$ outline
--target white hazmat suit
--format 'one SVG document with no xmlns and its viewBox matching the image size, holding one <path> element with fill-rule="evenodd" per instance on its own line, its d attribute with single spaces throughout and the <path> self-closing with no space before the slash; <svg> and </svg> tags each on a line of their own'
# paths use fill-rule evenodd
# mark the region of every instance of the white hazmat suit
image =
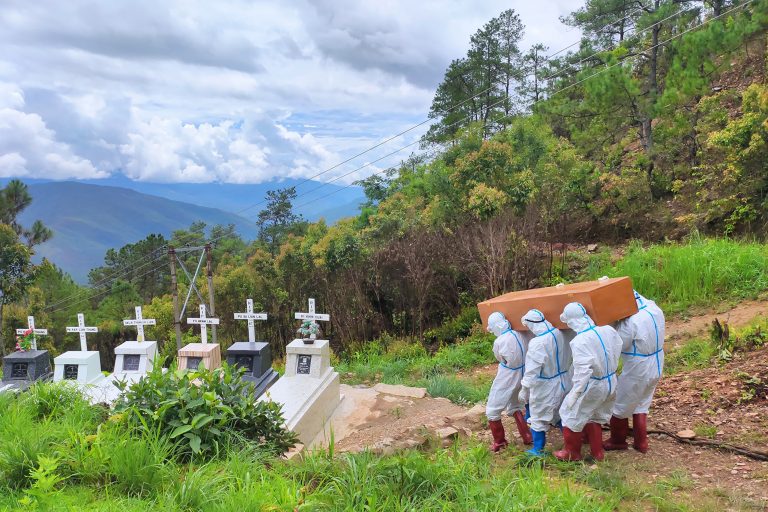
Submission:
<svg viewBox="0 0 768 512">
<path fill-rule="evenodd" d="M 529 311 L 522 319 L 522 323 L 536 336 L 529 342 L 526 357 L 525 373 L 522 380 L 523 396 L 527 395 L 530 412 L 529 424 L 534 431 L 547 432 L 551 425 L 557 425 L 560 419 L 559 409 L 566 394 L 570 391 L 572 384 L 571 350 L 562 332 L 547 321 L 539 310 L 534 309 Z"/>
<path fill-rule="evenodd" d="M 516 422 L 524 443 L 530 444 L 531 436 L 523 415 L 526 403 L 519 398 L 520 386 L 525 366 L 526 338 L 520 333 L 513 330 L 503 314 L 494 311 L 488 318 L 488 331 L 493 333 L 496 337 L 493 346 L 494 355 L 499 363 L 498 369 L 490 390 L 486 408 L 486 413 L 494 438 L 493 451 L 497 451 L 507 445 L 501 421 L 502 413 L 506 411 L 508 415 L 513 416 Z"/>
<path fill-rule="evenodd" d="M 611 438 L 603 444 L 606 450 L 622 450 L 627 448 L 628 418 L 633 417 L 634 448 L 645 454 L 648 448 L 646 419 L 656 387 L 663 373 L 664 355 L 665 319 L 663 313 L 656 303 L 643 297 L 635 291 L 635 298 L 639 311 L 630 317 L 619 322 L 617 329 L 623 343 L 622 353 L 623 365 L 620 381 L 617 387 L 616 399 L 611 420 Z"/>
<path fill-rule="evenodd" d="M 664 364 L 664 355 L 665 319 L 663 313 L 654 301 L 646 299 L 635 291 L 635 297 L 639 311 L 630 317 L 619 322 L 617 331 L 623 342 L 622 352 L 623 366 L 620 382 L 617 388 L 616 402 L 612 414 L 619 418 L 628 418 L 634 414 L 648 414 L 656 386 L 662 375 Z"/>
<path fill-rule="evenodd" d="M 579 460 L 582 440 L 581 432 L 588 426 L 585 432 L 589 439 L 593 458 L 602 461 L 603 453 L 600 424 L 609 422 L 615 399 L 618 379 L 616 373 L 622 345 L 621 338 L 611 326 L 596 326 L 580 303 L 570 303 L 564 309 L 561 320 L 577 333 L 570 344 L 573 358 L 573 383 L 571 391 L 567 394 L 560 408 L 560 415 L 564 428 L 565 450 L 556 452 L 555 456 L 564 460 Z"/>
</svg>

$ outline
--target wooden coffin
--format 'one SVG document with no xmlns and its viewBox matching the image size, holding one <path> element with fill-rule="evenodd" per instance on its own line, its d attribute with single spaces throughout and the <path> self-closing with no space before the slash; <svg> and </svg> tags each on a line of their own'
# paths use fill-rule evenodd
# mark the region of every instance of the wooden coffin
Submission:
<svg viewBox="0 0 768 512">
<path fill-rule="evenodd" d="M 527 330 L 521 322 L 522 317 L 531 309 L 539 309 L 550 322 L 559 328 L 568 328 L 560 320 L 560 316 L 567 303 L 580 302 L 597 325 L 605 325 L 630 316 L 638 311 L 634 297 L 632 282 L 629 276 L 598 281 L 590 281 L 554 287 L 541 288 L 508 293 L 479 303 L 478 308 L 483 324 L 486 328 L 489 315 L 495 311 L 502 312 L 515 330 Z"/>
</svg>

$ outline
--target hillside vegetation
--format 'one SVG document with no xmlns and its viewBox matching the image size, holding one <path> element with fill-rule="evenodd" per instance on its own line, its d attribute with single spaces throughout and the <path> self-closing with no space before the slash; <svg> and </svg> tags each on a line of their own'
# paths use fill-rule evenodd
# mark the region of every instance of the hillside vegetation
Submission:
<svg viewBox="0 0 768 512">
<path fill-rule="evenodd" d="M 112 361 L 111 349 L 126 336 L 119 320 L 130 316 L 135 303 L 149 304 L 146 314 L 159 319 L 153 336 L 162 341 L 172 340 L 172 315 L 165 245 L 202 245 L 208 238 L 214 241 L 214 287 L 224 346 L 244 336 L 246 327 L 230 317 L 251 297 L 271 318 L 258 328 L 279 355 L 294 333 L 293 312 L 303 310 L 310 295 L 333 320 L 325 329 L 339 351 L 348 351 L 359 342 L 389 336 L 419 338 L 429 345 L 438 341 L 440 325 L 478 301 L 504 292 L 584 277 L 567 273 L 579 257 L 572 247 L 592 242 L 619 244 L 636 239 L 624 261 L 585 273 L 630 274 L 643 292 L 664 302 L 673 314 L 707 301 L 736 299 L 765 287 L 763 270 L 750 270 L 765 260 L 759 242 L 745 244 L 733 255 L 727 241 L 695 241 L 677 268 L 662 264 L 676 248 L 661 246 L 643 250 L 644 243 L 682 238 L 695 231 L 699 236 L 762 237 L 765 231 L 768 146 L 765 67 L 768 1 L 702 3 L 661 1 L 643 10 L 614 0 L 592 0 L 566 19 L 585 33 L 580 50 L 549 59 L 539 46 L 526 51 L 519 46 L 524 28 L 514 11 L 506 11 L 480 28 L 471 40 L 469 53 L 450 66 L 432 105 L 433 127 L 423 141 L 431 156 L 414 155 L 399 166 L 361 181 L 368 200 L 359 215 L 333 224 L 305 222 L 292 213 L 293 189 L 274 192 L 258 217 L 259 237 L 249 243 L 225 228 L 197 223 L 166 238 L 157 235 L 108 253 L 103 266 L 90 272 L 92 290 L 78 287 L 52 265 L 42 265 L 35 283 L 23 299 L 10 306 L 1 330 L 7 350 L 14 331 L 30 312 L 51 329 L 49 348 L 58 353 L 75 340 L 64 338 L 63 328 L 80 310 L 102 328 L 96 339 L 105 361 Z M 713 267 L 702 283 L 694 274 L 702 264 Z M 186 276 L 178 274 L 182 298 L 188 287 Z M 165 342 L 165 355 L 173 357 L 175 344 Z M 194 269 L 198 256 L 189 253 L 186 265 Z M 727 296 L 720 289 L 741 278 Z"/>
</svg>

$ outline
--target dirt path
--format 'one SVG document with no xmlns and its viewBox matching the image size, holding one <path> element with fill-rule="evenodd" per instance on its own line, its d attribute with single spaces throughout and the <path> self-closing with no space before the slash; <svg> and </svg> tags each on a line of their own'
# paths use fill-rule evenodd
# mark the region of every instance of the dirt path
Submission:
<svg viewBox="0 0 768 512">
<path fill-rule="evenodd" d="M 670 346 L 674 346 L 688 339 L 706 334 L 715 318 L 726 321 L 733 327 L 741 327 L 748 324 L 757 317 L 761 315 L 768 315 L 768 301 L 747 301 L 740 304 L 731 309 L 725 311 L 713 309 L 708 312 L 683 319 L 674 319 L 667 322 L 666 327 L 666 342 Z"/>
<path fill-rule="evenodd" d="M 733 360 L 723 365 L 665 377 L 660 384 L 649 418 L 649 428 L 677 432 L 687 429 L 696 430 L 699 436 L 768 453 L 768 346 L 752 352 L 735 354 Z M 768 510 L 768 462 L 761 462 L 709 448 L 681 444 L 665 436 L 651 436 L 651 450 L 646 456 L 631 450 L 624 452 L 611 452 L 604 463 L 590 467 L 590 471 L 599 471 L 603 478 L 615 478 L 618 485 L 668 489 L 680 503 L 692 503 L 696 510 Z M 446 445 L 456 439 L 474 438 L 489 444 L 490 436 L 485 425 L 484 406 L 462 407 L 440 398 L 411 398 L 378 393 L 365 386 L 344 386 L 346 418 L 340 424 L 336 445 L 337 451 L 357 451 L 368 449 L 378 453 L 388 453 L 401 449 L 415 448 L 431 443 Z M 713 319 L 725 320 L 733 327 L 742 327 L 761 315 L 768 314 L 768 301 L 749 301 L 725 311 L 714 310 L 682 320 L 673 320 L 667 323 L 668 342 L 671 347 L 707 333 Z M 512 420 L 504 419 L 507 436 L 513 446 L 499 461 L 515 457 L 523 449 Z M 484 365 L 459 374 L 466 377 L 495 374 L 496 365 Z M 548 448 L 557 449 L 563 444 L 560 432 L 554 429 L 548 437 Z"/>
</svg>

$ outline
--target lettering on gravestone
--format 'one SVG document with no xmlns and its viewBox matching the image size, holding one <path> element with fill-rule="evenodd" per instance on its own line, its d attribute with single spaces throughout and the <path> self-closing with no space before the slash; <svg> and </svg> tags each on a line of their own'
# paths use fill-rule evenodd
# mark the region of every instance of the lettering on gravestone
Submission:
<svg viewBox="0 0 768 512">
<path fill-rule="evenodd" d="M 123 371 L 138 371 L 140 363 L 141 356 L 134 354 L 124 355 Z"/>
<path fill-rule="evenodd" d="M 311 361 L 312 357 L 311 355 L 298 355 L 297 369 L 296 372 L 298 374 L 306 374 L 306 375 L 310 374 Z"/>
<path fill-rule="evenodd" d="M 190 370 L 196 370 L 200 367 L 199 366 L 202 361 L 202 357 L 188 357 L 187 360 L 187 369 Z"/>
<path fill-rule="evenodd" d="M 11 371 L 11 379 L 26 379 L 28 375 L 28 363 L 13 363 Z"/>
<path fill-rule="evenodd" d="M 79 371 L 78 365 L 74 365 L 70 364 L 71 365 L 64 365 L 64 379 L 69 380 L 77 380 L 78 376 L 78 369 Z"/>
</svg>

